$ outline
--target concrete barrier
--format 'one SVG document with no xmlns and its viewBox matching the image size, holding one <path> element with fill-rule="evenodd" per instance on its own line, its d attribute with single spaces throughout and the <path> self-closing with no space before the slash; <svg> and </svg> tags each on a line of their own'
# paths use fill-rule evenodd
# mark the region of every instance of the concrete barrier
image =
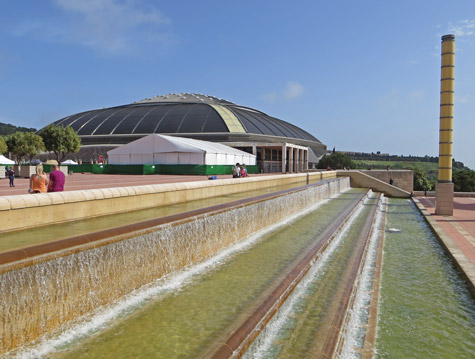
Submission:
<svg viewBox="0 0 475 359">
<path fill-rule="evenodd" d="M 336 178 L 336 171 L 310 173 L 308 174 L 292 174 L 211 181 L 205 181 L 137 186 L 49 193 L 30 195 L 0 196 L 0 232 L 22 229 L 107 215 L 203 199 L 272 187 L 301 183 L 302 185 L 313 181 Z"/>
<path fill-rule="evenodd" d="M 351 187 L 362 188 L 370 188 L 375 191 L 384 193 L 387 197 L 405 198 L 409 198 L 411 192 L 389 184 L 389 180 L 386 182 L 379 179 L 372 175 L 374 174 L 376 175 L 381 172 L 396 172 L 396 171 L 368 171 L 344 170 L 337 170 L 337 177 L 350 177 Z M 407 176 L 409 172 L 412 176 L 412 171 L 397 171 L 400 173 L 400 177 L 402 177 L 402 172 L 405 172 L 404 176 Z M 367 173 L 371 172 L 371 176 Z"/>
</svg>

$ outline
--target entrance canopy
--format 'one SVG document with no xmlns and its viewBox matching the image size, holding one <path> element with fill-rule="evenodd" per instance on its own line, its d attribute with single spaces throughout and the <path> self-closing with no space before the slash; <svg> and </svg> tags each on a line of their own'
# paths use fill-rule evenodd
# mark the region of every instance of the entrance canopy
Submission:
<svg viewBox="0 0 475 359">
<path fill-rule="evenodd" d="M 240 150 L 218 143 L 179 137 L 155 134 L 151 134 L 142 138 L 119 147 L 107 152 L 108 154 L 109 164 L 159 164 L 182 165 L 192 164 L 195 165 L 232 165 L 238 162 L 248 165 L 256 165 L 256 156 Z"/>
</svg>

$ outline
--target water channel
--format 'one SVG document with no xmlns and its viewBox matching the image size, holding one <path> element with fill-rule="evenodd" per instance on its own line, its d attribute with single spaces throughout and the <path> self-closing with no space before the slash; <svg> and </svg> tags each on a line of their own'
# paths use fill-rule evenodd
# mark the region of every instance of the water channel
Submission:
<svg viewBox="0 0 475 359">
<path fill-rule="evenodd" d="M 131 305 L 116 304 L 118 309 L 112 309 L 113 313 L 100 311 L 88 321 L 79 324 L 66 334 L 67 340 L 54 338 L 31 350 L 25 348 L 17 354 L 21 357 L 76 358 L 86 357 L 105 358 L 186 358 L 205 357 L 214 350 L 245 316 L 250 314 L 273 288 L 291 269 L 315 239 L 315 235 L 325 230 L 326 226 L 352 203 L 359 200 L 365 191 L 357 189 L 352 189 L 335 198 L 319 205 L 318 208 L 287 225 L 283 223 L 268 233 L 252 236 L 227 254 L 223 254 L 189 273 L 178 273 L 145 288 L 135 299 L 129 298 Z M 92 322 L 100 323 L 102 316 L 110 316 L 111 320 L 103 327 Z M 60 345 L 52 352 L 48 352 L 55 343 Z M 92 333 L 84 328 L 93 328 Z M 76 335 L 82 332 L 86 335 Z"/>
<path fill-rule="evenodd" d="M 30 229 L 2 233 L 0 227 L 0 252 L 43 243 L 70 237 L 73 235 L 77 236 L 108 229 L 144 221 L 155 218 L 162 217 L 211 206 L 279 191 L 304 185 L 305 182 L 288 185 L 284 185 L 271 187 L 264 189 L 242 192 L 193 201 L 191 201 L 164 206 L 159 206 L 136 211 L 105 216 L 63 223 L 58 223 L 53 226 L 36 227 L 34 231 Z M 318 183 L 317 179 L 309 182 L 312 183 Z"/>
<path fill-rule="evenodd" d="M 8 358 L 208 358 L 216 349 L 256 308 L 272 290 L 289 272 L 330 223 L 351 204 L 359 200 L 365 191 L 361 189 L 350 189 L 288 220 L 249 237 L 204 262 L 168 276 L 137 290 L 115 303 L 71 323 L 67 327 L 5 356 Z M 399 228 L 400 232 L 386 232 L 384 240 L 384 253 L 375 358 L 475 358 L 475 301 L 463 279 L 411 201 L 390 198 L 386 207 L 386 228 Z M 355 260 L 356 248 L 362 245 L 360 234 L 371 203 L 371 198 L 353 216 L 322 257 L 317 261 L 296 290 L 245 354 L 245 358 L 319 358 L 336 309 L 337 298 L 344 293 L 342 284 L 350 274 L 349 268 Z M 344 352 L 341 358 L 361 358 L 357 347 Z M 365 332 L 353 336 L 354 347 L 362 340 Z"/>
<path fill-rule="evenodd" d="M 402 199 L 390 199 L 388 204 L 387 221 L 387 228 L 399 228 L 401 232 L 387 232 L 385 238 L 378 333 L 376 358 L 413 358 L 417 359 L 434 358 L 450 359 L 455 358 L 475 358 L 475 302 L 466 283 L 449 258 L 415 206 L 411 201 Z"/>
</svg>

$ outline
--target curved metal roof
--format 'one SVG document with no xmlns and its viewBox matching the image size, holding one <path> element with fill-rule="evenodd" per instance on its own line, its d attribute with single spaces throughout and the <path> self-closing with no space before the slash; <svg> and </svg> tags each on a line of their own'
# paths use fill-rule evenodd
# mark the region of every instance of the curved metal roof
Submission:
<svg viewBox="0 0 475 359">
<path fill-rule="evenodd" d="M 233 103 L 214 97 L 195 94 L 171 94 L 147 99 L 128 105 L 88 111 L 69 116 L 53 123 L 59 126 L 71 126 L 82 137 L 100 137 L 114 135 L 144 135 L 154 133 L 162 134 L 225 133 L 242 133 L 292 138 L 321 143 L 315 137 L 298 127 L 254 109 L 237 105 Z"/>
</svg>

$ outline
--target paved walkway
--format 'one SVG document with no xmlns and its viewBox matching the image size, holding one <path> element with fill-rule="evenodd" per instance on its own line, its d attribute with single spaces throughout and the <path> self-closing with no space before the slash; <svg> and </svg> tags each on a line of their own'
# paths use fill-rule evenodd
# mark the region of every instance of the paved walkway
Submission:
<svg viewBox="0 0 475 359">
<path fill-rule="evenodd" d="M 204 175 L 129 175 L 107 174 L 75 173 L 76 174 L 66 176 L 65 191 L 105 188 L 120 187 L 155 184 L 200 181 L 209 181 L 208 176 Z M 28 194 L 29 182 L 29 178 L 15 178 L 15 187 L 9 188 L 9 179 L 0 179 L 0 196 Z M 276 175 L 280 173 L 266 173 L 262 174 L 253 174 L 249 176 L 261 176 Z M 232 178 L 232 175 L 218 175 L 216 179 Z"/>
<path fill-rule="evenodd" d="M 454 197 L 454 211 L 453 216 L 443 216 L 435 214 L 435 197 L 415 197 L 425 209 L 425 214 L 427 219 L 444 243 L 460 266 L 472 282 L 475 288 L 475 198 L 467 197 Z"/>
</svg>

